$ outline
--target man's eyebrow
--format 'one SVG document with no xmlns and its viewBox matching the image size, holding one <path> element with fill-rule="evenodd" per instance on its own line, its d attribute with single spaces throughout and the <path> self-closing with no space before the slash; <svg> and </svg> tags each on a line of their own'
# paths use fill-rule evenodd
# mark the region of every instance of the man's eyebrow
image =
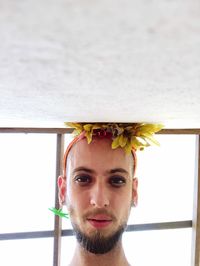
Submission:
<svg viewBox="0 0 200 266">
<path fill-rule="evenodd" d="M 76 168 L 71 172 L 74 174 L 77 172 L 83 171 L 88 173 L 93 174 L 95 173 L 95 171 L 89 168 L 81 166 L 82 167 L 78 167 Z"/>
<path fill-rule="evenodd" d="M 116 168 L 112 169 L 106 172 L 109 174 L 113 174 L 118 172 L 121 173 L 129 174 L 128 171 L 127 171 L 123 168 Z"/>
<path fill-rule="evenodd" d="M 73 176 L 76 173 L 81 171 L 86 172 L 90 174 L 94 174 L 96 173 L 95 170 L 82 166 L 75 168 L 72 172 Z M 111 169 L 107 171 L 106 170 L 106 174 L 111 174 L 120 173 L 129 174 L 128 171 L 127 171 L 123 168 L 114 168 L 112 169 Z"/>
</svg>

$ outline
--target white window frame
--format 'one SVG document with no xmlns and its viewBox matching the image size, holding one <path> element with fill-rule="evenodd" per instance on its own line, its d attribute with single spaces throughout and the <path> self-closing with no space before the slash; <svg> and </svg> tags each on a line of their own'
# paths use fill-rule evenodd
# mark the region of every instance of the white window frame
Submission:
<svg viewBox="0 0 200 266">
<path fill-rule="evenodd" d="M 192 247 L 191 266 L 200 266 L 200 187 L 199 189 L 200 183 L 200 129 L 163 129 L 157 134 L 177 134 L 196 135 L 196 146 L 195 167 L 196 169 L 194 186 L 193 207 L 193 219 L 188 221 L 176 221 L 170 222 L 154 223 L 131 225 L 128 226 L 127 231 L 159 230 L 166 229 L 188 228 L 188 227 L 192 228 Z M 54 239 L 53 262 L 53 266 L 60 266 L 61 250 L 61 238 L 64 236 L 69 236 L 73 234 L 72 230 L 62 230 L 62 220 L 57 216 L 55 216 L 54 223 L 54 231 L 23 232 L 13 233 L 0 234 L 0 240 L 26 239 L 35 238 L 40 238 L 53 237 Z M 58 208 L 59 204 L 57 194 L 58 194 L 57 185 L 57 178 L 62 172 L 62 161 L 64 150 L 64 135 L 71 133 L 74 129 L 60 128 L 14 128 L 0 128 L 0 133 L 34 133 L 57 134 L 56 168 L 55 179 L 55 207 Z"/>
</svg>

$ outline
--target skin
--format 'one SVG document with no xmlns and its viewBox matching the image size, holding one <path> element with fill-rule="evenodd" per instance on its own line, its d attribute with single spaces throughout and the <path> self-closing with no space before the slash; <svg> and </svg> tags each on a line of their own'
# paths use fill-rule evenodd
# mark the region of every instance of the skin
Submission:
<svg viewBox="0 0 200 266">
<path fill-rule="evenodd" d="M 124 150 L 120 148 L 115 149 L 111 149 L 111 140 L 107 139 L 95 139 L 88 145 L 86 138 L 74 144 L 70 152 L 67 161 L 67 178 L 59 177 L 59 192 L 60 202 L 65 202 L 69 211 L 71 222 L 77 225 L 84 234 L 91 237 L 98 231 L 105 237 L 108 237 L 118 230 L 121 225 L 126 224 L 130 213 L 131 206 L 134 202 L 136 206 L 138 197 L 137 190 L 138 182 L 137 178 L 133 178 L 133 160 L 132 155 L 125 154 Z M 116 266 L 129 265 L 124 253 L 121 238 L 115 247 L 110 251 L 104 254 L 98 255 L 88 252 L 77 242 L 75 253 L 70 265 L 80 266 L 95 265 L 114 265 Z M 90 223 L 90 217 L 94 218 L 97 214 L 105 215 L 110 222 L 107 226 L 98 228 L 94 226 Z"/>
</svg>

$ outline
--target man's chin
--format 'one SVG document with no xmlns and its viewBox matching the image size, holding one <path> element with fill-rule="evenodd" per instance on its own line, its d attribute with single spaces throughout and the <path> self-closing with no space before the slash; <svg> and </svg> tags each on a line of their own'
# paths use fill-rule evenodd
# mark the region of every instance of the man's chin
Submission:
<svg viewBox="0 0 200 266">
<path fill-rule="evenodd" d="M 73 228 L 78 242 L 85 250 L 94 254 L 104 254 L 109 252 L 113 249 L 114 249 L 117 244 L 121 239 L 122 235 L 126 228 L 126 224 L 119 227 L 115 232 L 111 233 L 105 232 L 108 230 L 98 230 L 96 229 L 93 231 L 88 235 L 82 232 L 77 225 L 73 224 Z"/>
</svg>

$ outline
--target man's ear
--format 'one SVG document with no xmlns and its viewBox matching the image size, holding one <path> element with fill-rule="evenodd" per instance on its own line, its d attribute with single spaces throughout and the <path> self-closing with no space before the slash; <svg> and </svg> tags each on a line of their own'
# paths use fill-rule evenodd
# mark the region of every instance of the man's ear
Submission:
<svg viewBox="0 0 200 266">
<path fill-rule="evenodd" d="M 64 176 L 59 176 L 57 181 L 58 187 L 58 192 L 59 202 L 61 207 L 65 204 L 66 198 L 66 178 L 62 177 Z"/>
<path fill-rule="evenodd" d="M 132 200 L 133 206 L 137 206 L 138 202 L 138 178 L 133 178 L 132 185 Z"/>
</svg>

